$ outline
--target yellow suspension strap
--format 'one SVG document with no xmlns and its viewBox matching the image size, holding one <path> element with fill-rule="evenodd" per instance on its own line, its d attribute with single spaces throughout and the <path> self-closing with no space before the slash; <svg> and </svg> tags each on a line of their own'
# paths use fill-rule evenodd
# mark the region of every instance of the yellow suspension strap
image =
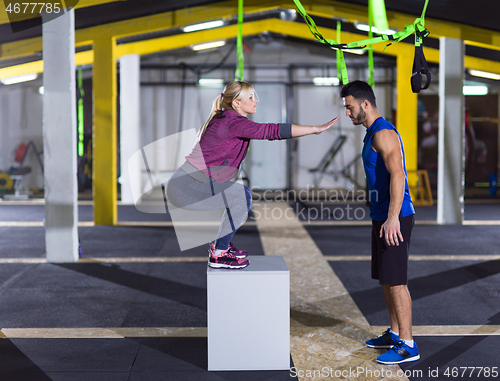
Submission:
<svg viewBox="0 0 500 381">
<path fill-rule="evenodd" d="M 244 81 L 244 62 L 243 47 L 242 36 L 243 14 L 243 0 L 238 0 L 238 24 L 237 47 L 237 63 L 235 75 L 235 81 Z"/>
</svg>

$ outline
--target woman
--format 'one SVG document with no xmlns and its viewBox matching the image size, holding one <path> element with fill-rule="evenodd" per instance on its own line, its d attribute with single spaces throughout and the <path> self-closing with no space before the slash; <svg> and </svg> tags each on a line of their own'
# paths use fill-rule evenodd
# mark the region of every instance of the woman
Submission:
<svg viewBox="0 0 500 381">
<path fill-rule="evenodd" d="M 198 134 L 198 142 L 190 154 L 186 157 L 186 161 L 171 177 L 166 187 L 166 196 L 169 202 L 176 207 L 191 210 L 214 210 L 226 207 L 227 217 L 223 219 L 216 241 L 210 243 L 209 256 L 209 266 L 219 268 L 240 269 L 248 266 L 247 251 L 239 250 L 230 242 L 237 229 L 246 219 L 252 203 L 251 191 L 245 185 L 232 181 L 237 174 L 240 165 L 247 153 L 250 139 L 269 140 L 285 139 L 320 133 L 328 129 L 337 121 L 338 117 L 320 126 L 301 126 L 287 123 L 273 124 L 256 123 L 247 119 L 246 115 L 255 113 L 258 99 L 252 85 L 242 81 L 236 81 L 228 84 L 222 93 L 217 96 L 213 103 L 210 115 Z"/>
</svg>

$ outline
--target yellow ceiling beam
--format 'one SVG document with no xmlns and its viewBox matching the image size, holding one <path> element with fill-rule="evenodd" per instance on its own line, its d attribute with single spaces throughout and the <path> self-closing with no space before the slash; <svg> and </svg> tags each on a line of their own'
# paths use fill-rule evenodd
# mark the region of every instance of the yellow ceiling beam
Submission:
<svg viewBox="0 0 500 381">
<path fill-rule="evenodd" d="M 83 8 L 88 7 L 110 3 L 120 1 L 127 1 L 125 0 L 79 0 L 78 4 L 75 7 L 75 9 Z"/>
<path fill-rule="evenodd" d="M 479 42 L 468 40 L 466 40 L 464 41 L 466 45 L 475 46 L 487 49 L 496 50 L 500 50 L 500 37 L 494 36 L 493 35 L 494 46 L 492 45 L 484 44 Z"/>
<path fill-rule="evenodd" d="M 75 33 L 75 46 L 86 44 L 98 37 L 112 37 L 119 38 L 178 28 L 186 25 L 214 19 L 229 19 L 237 14 L 237 5 L 235 1 L 228 1 L 205 6 L 194 7 L 159 14 L 116 22 L 78 30 Z M 431 32 L 431 36 L 436 37 L 444 36 L 454 38 L 461 38 L 472 44 L 493 49 L 500 49 L 500 33 L 478 28 L 426 18 L 426 26 Z M 350 22 L 367 22 L 367 7 L 334 1 L 318 0 L 313 0 L 305 3 L 306 10 L 313 16 L 342 18 Z M 32 55 L 42 51 L 42 41 L 39 37 L 26 40 L 2 44 L 0 48 L 0 59 L 6 59 Z M 293 8 L 291 1 L 267 0 L 246 0 L 244 10 L 246 14 L 258 13 L 280 8 Z M 414 22 L 415 16 L 406 15 L 401 13 L 388 11 L 387 14 L 390 27 L 401 28 Z M 308 30 L 304 30 L 305 35 Z"/>
<path fill-rule="evenodd" d="M 75 30 L 75 46 L 81 45 L 96 38 L 109 37 L 120 38 L 172 29 L 193 23 L 214 19 L 227 19 L 238 13 L 237 5 L 232 1 L 215 4 L 208 7 L 197 7 L 162 13 L 154 15 L 127 20 L 81 29 Z M 0 46 L 0 59 L 8 59 L 32 55 L 42 51 L 42 36 L 30 39 L 5 43 Z"/>
<path fill-rule="evenodd" d="M 117 59 L 126 54 L 138 54 L 143 55 L 150 54 L 187 47 L 193 44 L 217 40 L 222 36 L 227 39 L 235 38 L 237 34 L 237 24 L 224 27 L 196 32 L 179 34 L 177 35 L 117 45 L 116 50 L 116 57 Z M 265 31 L 275 33 L 279 33 L 303 39 L 314 40 L 314 38 L 306 28 L 304 24 L 273 19 L 266 19 L 243 24 L 243 34 L 246 36 L 259 34 Z M 34 62 L 0 69 L 0 78 L 8 77 L 24 73 L 39 72 L 43 72 L 43 67 L 42 60 Z M 75 54 L 75 65 L 93 64 L 93 51 L 86 51 Z M 403 48 L 408 54 L 412 54 L 412 45 L 402 43 L 398 43 L 386 49 L 385 54 L 396 56 Z M 364 36 L 345 32 L 342 35 L 342 42 L 347 43 L 356 41 L 365 37 Z M 333 39 L 336 38 L 336 31 L 325 28 L 323 31 L 325 37 Z M 430 62 L 436 62 L 439 58 L 438 52 L 433 55 L 428 53 L 425 49 L 426 54 L 431 56 Z"/>
<path fill-rule="evenodd" d="M 21 64 L 0 69 L 0 78 L 5 78 L 31 73 L 39 73 L 43 72 L 43 60 L 31 62 L 29 63 Z"/>
<path fill-rule="evenodd" d="M 469 56 L 465 56 L 465 69 L 473 69 L 500 74 L 500 62 L 483 59 Z"/>
<path fill-rule="evenodd" d="M 8 59 L 24 57 L 33 55 L 37 54 L 41 54 L 42 48 L 42 37 L 33 38 L 22 40 L 6 43 L 0 45 L 0 59 Z"/>
<path fill-rule="evenodd" d="M 131 54 L 147 55 L 186 47 L 195 44 L 217 40 L 235 38 L 237 35 L 237 25 L 232 25 L 224 27 L 189 33 L 118 45 L 116 51 L 118 58 L 124 55 Z M 243 27 L 243 36 L 257 35 L 265 31 L 313 41 L 315 40 L 314 36 L 310 33 L 305 25 L 301 23 L 289 22 L 277 19 L 266 19 L 257 21 L 245 23 Z M 384 50 L 385 45 L 380 45 L 374 52 L 394 56 L 400 54 L 414 55 L 414 45 L 405 43 L 397 43 Z M 424 47 L 424 52 L 429 63 L 439 63 L 439 50 Z M 342 32 L 342 43 L 348 43 L 358 41 L 366 37 L 362 35 L 348 32 Z M 325 28 L 322 31 L 325 38 L 332 39 L 336 39 L 336 30 Z M 335 56 L 332 50 L 332 59 Z"/>
<path fill-rule="evenodd" d="M 8 59 L 24 57 L 42 53 L 42 37 L 38 37 L 29 39 L 17 41 L 0 45 L 0 59 Z M 87 45 L 92 45 L 93 40 L 82 40 L 78 41 L 75 41 L 75 47 Z"/>
<path fill-rule="evenodd" d="M 237 2 L 231 1 L 226 1 L 208 6 L 188 8 L 154 15 L 127 20 L 81 29 L 75 30 L 75 46 L 85 45 L 96 38 L 109 37 L 121 38 L 126 37 L 178 28 L 187 25 L 215 19 L 219 19 L 228 20 L 238 13 Z M 0 46 L 0 59 L 9 59 L 36 54 L 42 51 L 42 37 L 38 37 L 30 39 L 5 43 Z M 277 6 L 269 6 L 263 1 L 254 1 L 255 5 L 245 5 L 245 13 L 248 14 L 258 12 L 262 12 L 277 8 Z"/>
<path fill-rule="evenodd" d="M 2 68 L 0 68 L 0 78 L 5 78 L 19 75 L 23 74 L 34 73 L 43 73 L 43 60 L 39 60 L 33 62 Z M 75 65 L 79 66 L 84 65 L 88 65 L 93 64 L 94 60 L 94 50 L 90 50 L 75 54 Z"/>
<path fill-rule="evenodd" d="M 136 54 L 145 55 L 187 47 L 193 44 L 221 39 L 221 36 L 228 39 L 237 37 L 237 25 L 232 25 L 214 29 L 171 36 L 117 45 L 116 50 L 116 58 L 129 54 Z M 315 40 L 304 24 L 273 19 L 265 19 L 244 24 L 243 31 L 244 36 L 256 35 L 265 31 L 276 33 L 307 40 Z M 465 67 L 492 72 L 500 74 L 500 63 L 496 62 L 467 56 L 465 60 Z M 31 63 L 0 69 L 0 78 L 26 73 L 43 71 L 43 66 L 36 66 L 36 63 Z M 414 56 L 414 45 L 401 42 L 390 46 L 384 52 L 383 45 L 374 52 L 394 56 L 402 55 Z M 93 50 L 75 54 L 75 65 L 93 64 Z M 439 63 L 439 50 L 425 47 L 424 51 L 427 61 L 433 63 Z M 342 36 L 342 43 L 356 42 L 365 36 L 352 33 L 344 32 Z M 325 38 L 336 39 L 336 31 L 323 27 L 322 32 Z M 332 50 L 332 59 L 335 57 Z"/>
<path fill-rule="evenodd" d="M 15 20 L 19 21 L 31 19 L 39 16 L 39 14 L 31 12 L 33 9 L 33 5 L 29 6 L 23 5 L 23 0 L 20 0 L 18 3 L 23 11 L 26 9 L 26 12 L 22 14 L 20 12 L 15 16 Z M 80 0 L 74 8 L 76 9 L 109 3 L 119 1 L 127 1 L 125 0 Z M 3 5 L 0 5 L 0 24 L 10 23 L 9 14 L 7 11 L 5 6 L 5 2 L 2 1 Z M 41 9 L 41 5 L 37 5 L 34 10 Z M 30 2 L 28 0 L 24 0 L 25 4 Z M 30 3 L 34 5 L 34 2 Z"/>
</svg>

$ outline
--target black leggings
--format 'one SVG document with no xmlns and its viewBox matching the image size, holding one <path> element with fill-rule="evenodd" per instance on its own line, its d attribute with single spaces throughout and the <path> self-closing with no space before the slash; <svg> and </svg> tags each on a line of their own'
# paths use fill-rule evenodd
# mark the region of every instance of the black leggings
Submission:
<svg viewBox="0 0 500 381">
<path fill-rule="evenodd" d="M 202 211 L 219 210 L 222 208 L 228 208 L 228 218 L 223 218 L 220 232 L 221 238 L 215 237 L 212 239 L 217 240 L 216 248 L 222 250 L 227 249 L 229 244 L 237 229 L 245 222 L 249 210 L 252 204 L 252 197 L 250 189 L 246 185 L 231 181 L 219 183 L 208 178 L 206 182 L 202 182 L 195 179 L 183 170 L 180 167 L 171 177 L 166 186 L 166 197 L 169 203 L 177 208 L 192 211 Z"/>
</svg>

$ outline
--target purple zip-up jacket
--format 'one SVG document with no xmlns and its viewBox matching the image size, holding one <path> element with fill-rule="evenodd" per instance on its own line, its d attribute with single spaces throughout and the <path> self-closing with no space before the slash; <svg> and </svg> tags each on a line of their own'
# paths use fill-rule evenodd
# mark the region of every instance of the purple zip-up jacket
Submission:
<svg viewBox="0 0 500 381">
<path fill-rule="evenodd" d="M 291 123 L 257 123 L 252 121 L 232 110 L 225 110 L 213 118 L 209 123 L 205 132 L 200 141 L 186 158 L 187 161 L 207 177 L 211 175 L 214 180 L 218 182 L 225 182 L 231 180 L 236 174 L 240 165 L 247 153 L 249 144 L 251 139 L 266 140 L 278 140 L 291 138 Z"/>
</svg>

